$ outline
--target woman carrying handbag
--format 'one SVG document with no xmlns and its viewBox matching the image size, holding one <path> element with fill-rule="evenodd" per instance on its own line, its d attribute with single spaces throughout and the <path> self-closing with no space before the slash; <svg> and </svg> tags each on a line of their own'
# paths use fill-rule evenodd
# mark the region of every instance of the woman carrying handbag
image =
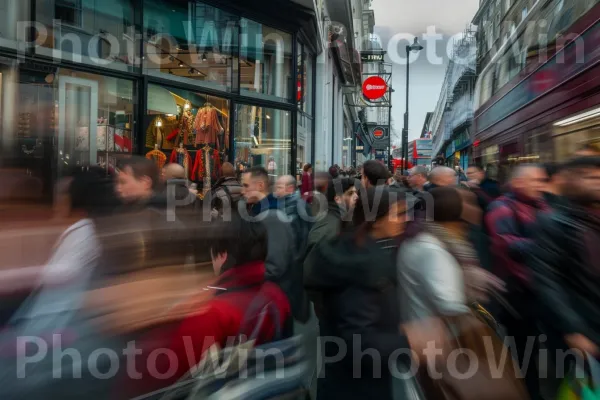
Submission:
<svg viewBox="0 0 600 400">
<path fill-rule="evenodd" d="M 507 351 L 492 328 L 471 305 L 487 299 L 487 293 L 502 289 L 502 283 L 480 267 L 475 251 L 466 238 L 469 221 L 474 224 L 481 215 L 469 192 L 450 187 L 434 188 L 431 192 L 433 199 L 435 220 L 424 222 L 421 233 L 401 246 L 398 258 L 398 274 L 401 288 L 400 295 L 401 319 L 405 322 L 432 317 L 441 317 L 449 331 L 450 339 L 439 355 L 429 357 L 425 364 L 421 363 L 415 378 L 395 382 L 395 398 L 413 400 L 423 399 L 482 400 L 527 400 L 527 394 L 516 374 L 511 357 L 504 357 L 504 365 L 497 366 L 503 360 L 501 351 Z"/>
</svg>

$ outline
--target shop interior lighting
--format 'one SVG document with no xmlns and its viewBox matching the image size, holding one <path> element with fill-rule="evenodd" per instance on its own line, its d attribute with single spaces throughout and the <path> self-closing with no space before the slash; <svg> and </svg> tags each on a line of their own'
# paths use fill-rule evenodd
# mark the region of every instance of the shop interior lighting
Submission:
<svg viewBox="0 0 600 400">
<path fill-rule="evenodd" d="M 566 126 L 570 125 L 590 119 L 600 116 L 600 108 L 597 108 L 565 119 L 557 122 L 553 125 L 558 126 Z"/>
<path fill-rule="evenodd" d="M 179 65 L 179 67 L 183 68 L 185 64 L 184 63 L 180 61 L 178 65 Z"/>
<path fill-rule="evenodd" d="M 259 144 L 257 139 L 256 136 L 252 136 L 254 142 L 257 147 Z"/>
<path fill-rule="evenodd" d="M 207 54 L 205 51 L 202 55 L 202 62 L 206 62 L 207 60 Z"/>
<path fill-rule="evenodd" d="M 267 114 L 266 117 L 268 119 L 272 118 L 270 116 L 270 115 Z"/>
</svg>

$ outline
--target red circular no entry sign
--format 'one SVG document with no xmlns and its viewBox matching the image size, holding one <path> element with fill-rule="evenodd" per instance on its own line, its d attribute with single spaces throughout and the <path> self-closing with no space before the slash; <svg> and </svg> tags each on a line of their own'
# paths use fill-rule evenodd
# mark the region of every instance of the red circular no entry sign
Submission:
<svg viewBox="0 0 600 400">
<path fill-rule="evenodd" d="M 373 132 L 374 137 L 377 138 L 382 138 L 384 135 L 384 130 L 381 128 L 376 128 Z"/>
<path fill-rule="evenodd" d="M 388 87 L 384 79 L 378 76 L 371 76 L 364 81 L 362 86 L 362 90 L 363 94 L 367 99 L 371 100 L 375 100 L 380 98 L 384 96 L 388 89 Z"/>
</svg>

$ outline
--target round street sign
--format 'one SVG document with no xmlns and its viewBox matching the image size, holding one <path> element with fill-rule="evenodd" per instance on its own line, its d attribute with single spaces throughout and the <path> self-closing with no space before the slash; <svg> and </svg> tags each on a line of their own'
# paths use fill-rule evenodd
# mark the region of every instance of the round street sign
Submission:
<svg viewBox="0 0 600 400">
<path fill-rule="evenodd" d="M 364 81 L 362 86 L 362 90 L 363 94 L 367 99 L 371 100 L 375 100 L 380 98 L 384 96 L 388 89 L 388 87 L 384 79 L 379 76 L 371 76 Z"/>
<path fill-rule="evenodd" d="M 378 127 L 376 128 L 375 128 L 373 132 L 373 136 L 377 139 L 379 139 L 383 137 L 385 132 L 383 128 Z"/>
</svg>

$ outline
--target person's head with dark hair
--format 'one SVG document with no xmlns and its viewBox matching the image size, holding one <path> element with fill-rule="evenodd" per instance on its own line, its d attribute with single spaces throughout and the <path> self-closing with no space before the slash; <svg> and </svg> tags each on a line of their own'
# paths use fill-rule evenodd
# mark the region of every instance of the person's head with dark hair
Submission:
<svg viewBox="0 0 600 400">
<path fill-rule="evenodd" d="M 390 238 L 400 236 L 404 231 L 407 219 L 405 215 L 408 211 L 409 202 L 407 202 L 406 192 L 392 187 L 385 186 L 370 187 L 362 190 L 356 204 L 354 215 L 354 222 L 359 231 L 359 237 L 361 233 L 366 233 L 375 239 Z"/>
<path fill-rule="evenodd" d="M 303 168 L 303 172 L 308 173 L 312 173 L 312 169 L 313 169 L 312 165 L 310 163 L 306 163 L 308 164 L 305 164 Z"/>
<path fill-rule="evenodd" d="M 354 180 L 350 178 L 340 178 L 336 179 L 330 179 L 327 189 L 326 196 L 328 203 L 335 203 L 347 211 L 353 209 L 358 198 L 357 191 L 354 185 Z"/>
<path fill-rule="evenodd" d="M 221 173 L 222 177 L 227 178 L 235 178 L 236 174 L 235 175 L 235 170 L 234 165 L 228 162 L 226 162 L 222 164 L 221 169 Z"/>
<path fill-rule="evenodd" d="M 600 151 L 597 147 L 590 143 L 585 143 L 580 149 L 576 151 L 575 156 L 576 158 L 581 157 L 593 157 L 600 156 Z"/>
<path fill-rule="evenodd" d="M 118 200 L 115 193 L 113 180 L 108 176 L 103 168 L 99 167 L 89 167 L 72 171 L 70 176 L 64 181 L 63 190 L 63 194 L 67 196 L 69 207 L 69 214 L 79 213 L 81 216 L 94 217 L 99 217 L 111 214 L 119 204 Z"/>
<path fill-rule="evenodd" d="M 248 204 L 254 204 L 259 202 L 269 194 L 269 176 L 267 171 L 264 167 L 256 166 L 244 171 L 242 178 L 242 193 Z"/>
<path fill-rule="evenodd" d="M 561 195 L 561 187 L 563 186 L 563 182 L 562 165 L 558 163 L 551 162 L 549 163 L 545 163 L 543 166 L 546 172 L 548 178 L 548 182 L 545 191 L 548 193 L 555 195 Z"/>
<path fill-rule="evenodd" d="M 140 156 L 133 156 L 133 157 L 122 160 L 119 166 L 120 170 L 117 177 L 116 192 L 123 201 L 127 203 L 134 203 L 149 200 L 153 195 L 159 183 L 159 171 L 154 161 L 145 158 Z"/>
<path fill-rule="evenodd" d="M 385 185 L 389 178 L 390 174 L 386 167 L 381 163 L 377 161 L 373 160 L 369 160 L 363 164 L 363 172 L 361 182 L 365 188 L 374 187 L 380 185 Z"/>
<path fill-rule="evenodd" d="M 573 159 L 565 163 L 562 167 L 562 176 L 561 193 L 566 197 L 578 203 L 587 204 L 600 202 L 600 157 L 594 157 L 586 156 Z"/>
<path fill-rule="evenodd" d="M 336 165 L 329 167 L 329 172 L 330 176 L 334 179 L 337 179 L 339 176 L 339 170 Z"/>
<path fill-rule="evenodd" d="M 264 224 L 245 221 L 241 218 L 237 217 L 232 220 L 210 229 L 215 229 L 214 235 L 209 240 L 209 245 L 213 267 L 216 274 L 219 275 L 230 269 L 252 263 L 265 263 L 267 252 L 267 232 Z"/>
<path fill-rule="evenodd" d="M 433 218 L 434 222 L 443 226 L 465 240 L 467 233 L 468 224 L 478 224 L 481 222 L 482 212 L 477 203 L 475 195 L 469 191 L 461 188 L 447 186 L 445 187 L 438 187 L 434 188 L 429 192 L 432 197 L 433 209 Z"/>
</svg>

